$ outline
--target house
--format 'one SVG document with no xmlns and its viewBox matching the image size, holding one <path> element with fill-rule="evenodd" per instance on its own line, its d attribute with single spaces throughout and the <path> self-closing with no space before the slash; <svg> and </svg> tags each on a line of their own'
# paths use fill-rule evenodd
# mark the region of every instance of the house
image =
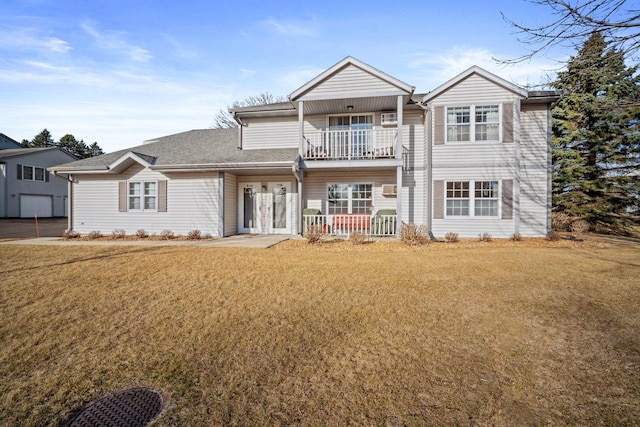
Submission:
<svg viewBox="0 0 640 427">
<path fill-rule="evenodd" d="M 0 133 L 0 150 L 9 149 L 13 149 L 26 148 L 21 145 L 21 144 L 9 137 L 2 133 Z"/>
<path fill-rule="evenodd" d="M 225 236 L 241 233 L 269 233 L 302 234 L 312 225 L 325 233 L 347 235 L 354 230 L 373 235 L 397 234 L 402 223 L 424 224 L 436 237 L 452 231 L 471 238 L 486 231 L 495 237 L 546 235 L 550 227 L 551 186 L 550 106 L 560 95 L 551 91 L 529 92 L 476 66 L 471 68 L 426 94 L 416 94 L 414 87 L 352 57 L 347 57 L 291 93 L 287 102 L 231 109 L 239 126 L 235 129 L 190 131 L 161 138 L 133 148 L 49 168 L 55 175 L 68 180 L 70 187 L 69 228 L 82 233 L 123 229 L 130 234 L 141 228 L 153 234 L 168 229 L 183 235 L 196 228 L 206 235 Z"/>
<path fill-rule="evenodd" d="M 31 218 L 36 217 L 60 217 L 67 216 L 67 185 L 59 179 L 51 179 L 47 168 L 63 162 L 69 162 L 78 158 L 57 147 L 48 147 L 46 148 L 12 148 L 0 150 L 0 218 L 13 217 Z"/>
</svg>

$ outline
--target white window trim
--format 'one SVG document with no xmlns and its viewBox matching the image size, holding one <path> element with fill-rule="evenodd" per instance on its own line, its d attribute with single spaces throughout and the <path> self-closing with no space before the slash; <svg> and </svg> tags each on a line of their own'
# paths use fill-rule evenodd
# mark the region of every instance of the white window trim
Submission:
<svg viewBox="0 0 640 427">
<path fill-rule="evenodd" d="M 503 137 L 503 121 L 502 119 L 503 103 L 479 103 L 475 104 L 453 104 L 444 106 L 444 143 L 453 145 L 476 144 L 498 144 L 502 143 Z M 498 105 L 498 140 L 476 140 L 475 135 L 475 129 L 476 125 L 475 116 L 475 110 L 476 106 L 481 107 L 490 106 L 494 106 Z M 469 140 L 470 141 L 448 141 L 448 108 L 459 108 L 462 107 L 470 107 Z"/>
<path fill-rule="evenodd" d="M 325 192 L 326 202 L 326 209 L 327 215 L 348 215 L 353 214 L 353 193 L 352 193 L 354 185 L 371 185 L 371 201 L 370 206 L 375 206 L 374 202 L 375 198 L 375 184 L 372 182 L 346 182 L 330 182 L 326 184 Z M 338 185 L 340 184 L 344 184 L 348 185 L 348 196 L 349 194 L 348 203 L 348 213 L 337 213 L 329 214 L 329 206 L 330 202 L 328 196 L 329 187 L 332 185 Z M 368 213 L 371 214 L 372 210 Z M 364 213 L 359 213 L 362 215 Z"/>
<path fill-rule="evenodd" d="M 127 183 L 127 212 L 158 212 L 158 197 L 159 199 L 158 188 L 159 190 L 158 180 L 128 180 Z M 144 191 L 145 183 L 155 183 L 155 195 L 154 195 L 156 203 L 154 209 L 145 209 L 145 197 L 153 197 L 151 196 L 145 196 Z M 132 196 L 130 193 L 130 183 L 141 183 L 141 192 L 140 196 Z M 134 209 L 130 208 L 130 201 L 131 197 L 140 197 L 140 209 Z"/>
<path fill-rule="evenodd" d="M 29 165 L 21 165 L 22 167 L 21 180 L 25 181 L 42 182 L 46 182 L 46 171 L 44 167 L 40 167 Z M 30 179 L 25 178 L 25 168 L 32 168 L 32 178 Z M 43 179 L 41 180 L 36 179 L 36 169 L 42 169 L 43 171 Z"/>
<path fill-rule="evenodd" d="M 326 117 L 325 121 L 326 129 L 328 130 L 330 126 L 330 118 L 333 117 L 343 117 L 347 116 L 351 117 L 356 116 L 372 116 L 372 129 L 376 129 L 376 114 L 373 112 L 367 112 L 359 113 L 347 112 L 349 113 L 331 114 L 327 114 Z M 351 119 L 349 125 L 351 126 Z"/>
<path fill-rule="evenodd" d="M 456 220 L 481 219 L 502 219 L 502 179 L 492 178 L 484 178 L 482 179 L 455 179 L 445 180 L 444 183 L 443 207 L 445 219 Z M 475 194 L 475 182 L 488 182 L 491 181 L 498 181 L 497 212 L 497 216 L 475 216 L 475 203 L 476 199 Z M 469 215 L 447 215 L 447 200 L 461 200 L 459 199 L 449 199 L 447 196 L 447 184 L 450 182 L 469 182 Z M 492 199 L 478 199 L 481 200 L 494 200 Z"/>
</svg>

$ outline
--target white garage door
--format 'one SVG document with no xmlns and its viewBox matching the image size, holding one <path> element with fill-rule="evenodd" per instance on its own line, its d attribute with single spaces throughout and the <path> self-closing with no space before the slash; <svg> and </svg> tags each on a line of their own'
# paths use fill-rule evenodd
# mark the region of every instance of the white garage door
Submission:
<svg viewBox="0 0 640 427">
<path fill-rule="evenodd" d="M 52 206 L 52 196 L 47 196 L 25 195 L 20 195 L 20 216 L 23 218 L 33 218 L 34 216 L 41 217 L 53 217 Z"/>
</svg>

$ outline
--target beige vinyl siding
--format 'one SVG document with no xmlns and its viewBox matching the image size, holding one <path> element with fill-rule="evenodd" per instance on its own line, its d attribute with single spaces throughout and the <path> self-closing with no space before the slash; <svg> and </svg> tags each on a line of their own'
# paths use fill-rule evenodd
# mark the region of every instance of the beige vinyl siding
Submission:
<svg viewBox="0 0 640 427">
<path fill-rule="evenodd" d="M 237 204 L 238 200 L 237 193 L 237 176 L 230 173 L 224 173 L 224 235 L 227 236 L 237 234 L 237 219 L 238 209 Z"/>
<path fill-rule="evenodd" d="M 353 65 L 348 65 L 316 86 L 299 98 L 301 100 L 342 98 L 357 97 L 364 97 L 378 95 L 394 95 L 405 94 L 402 90 L 375 76 Z"/>
<path fill-rule="evenodd" d="M 246 125 L 242 130 L 242 146 L 244 150 L 259 149 L 298 148 L 298 134 L 299 130 L 297 117 L 291 116 L 286 117 L 273 117 L 244 119 Z"/>
<path fill-rule="evenodd" d="M 136 165 L 126 170 L 123 174 L 114 176 L 77 176 L 78 182 L 74 183 L 74 199 L 73 210 L 75 231 L 86 233 L 96 230 L 108 235 L 115 229 L 123 229 L 129 234 L 133 234 L 141 228 L 151 234 L 158 234 L 167 229 L 179 235 L 186 235 L 190 230 L 199 229 L 203 235 L 216 236 L 218 228 L 217 219 L 218 202 L 217 197 L 218 173 L 171 174 L 166 175 L 146 169 Z M 120 180 L 161 180 L 167 178 L 167 212 L 118 212 L 118 189 Z"/>
<path fill-rule="evenodd" d="M 492 237 L 499 238 L 508 238 L 514 231 L 514 220 L 510 219 L 475 217 L 446 217 L 443 219 L 432 219 L 432 229 L 435 236 L 441 238 L 448 232 L 458 233 L 460 237 L 469 238 L 475 238 L 481 233 L 490 233 Z M 443 180 L 444 181 L 494 180 L 513 179 L 514 175 L 512 169 L 503 167 L 499 168 L 489 169 L 481 167 L 473 168 L 461 168 L 457 169 L 451 168 L 433 170 L 433 181 Z M 502 188 L 500 186 L 499 205 L 498 211 L 501 215 L 502 205 L 501 195 Z"/>
<path fill-rule="evenodd" d="M 547 128 L 548 114 L 546 106 L 542 105 L 526 105 L 522 107 L 521 120 L 521 169 L 520 174 L 521 178 L 520 187 L 520 233 L 524 236 L 545 236 L 548 230 L 548 212 L 550 208 L 548 199 L 549 185 L 548 181 L 550 164 Z"/>
<path fill-rule="evenodd" d="M 323 214 L 327 214 L 327 184 L 332 183 L 373 183 L 373 200 L 374 212 L 380 209 L 396 209 L 396 197 L 382 196 L 382 184 L 396 184 L 396 175 L 395 171 L 378 171 L 376 172 L 338 172 L 330 173 L 326 172 L 318 173 L 309 173 L 305 176 L 303 196 L 304 198 L 304 208 L 320 209 Z"/>
<path fill-rule="evenodd" d="M 477 74 L 473 74 L 470 76 L 444 92 L 431 101 L 433 104 L 444 105 L 490 104 L 505 102 L 514 102 L 521 98 L 517 94 L 482 77 Z"/>
<path fill-rule="evenodd" d="M 425 207 L 424 198 L 426 196 L 425 181 L 426 167 L 425 169 L 424 134 L 424 116 L 422 111 L 405 111 L 403 123 L 403 145 L 408 151 L 404 158 L 402 205 L 403 221 L 420 225 L 424 224 L 425 213 L 424 212 Z"/>
</svg>

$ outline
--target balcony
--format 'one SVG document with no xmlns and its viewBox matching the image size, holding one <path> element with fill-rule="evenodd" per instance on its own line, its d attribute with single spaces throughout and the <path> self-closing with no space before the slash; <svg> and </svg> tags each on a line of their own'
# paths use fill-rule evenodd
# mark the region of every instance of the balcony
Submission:
<svg viewBox="0 0 640 427">
<path fill-rule="evenodd" d="M 369 236 L 395 236 L 397 215 L 379 215 L 357 214 L 334 214 L 332 215 L 303 215 L 303 230 L 306 232 L 311 227 L 318 227 L 323 234 L 338 236 L 348 236 L 353 232 L 359 232 Z"/>
<path fill-rule="evenodd" d="M 397 137 L 397 129 L 365 129 L 361 130 L 324 130 L 305 132 L 306 150 L 305 160 L 365 160 L 395 158 L 396 152 L 395 148 Z"/>
</svg>

